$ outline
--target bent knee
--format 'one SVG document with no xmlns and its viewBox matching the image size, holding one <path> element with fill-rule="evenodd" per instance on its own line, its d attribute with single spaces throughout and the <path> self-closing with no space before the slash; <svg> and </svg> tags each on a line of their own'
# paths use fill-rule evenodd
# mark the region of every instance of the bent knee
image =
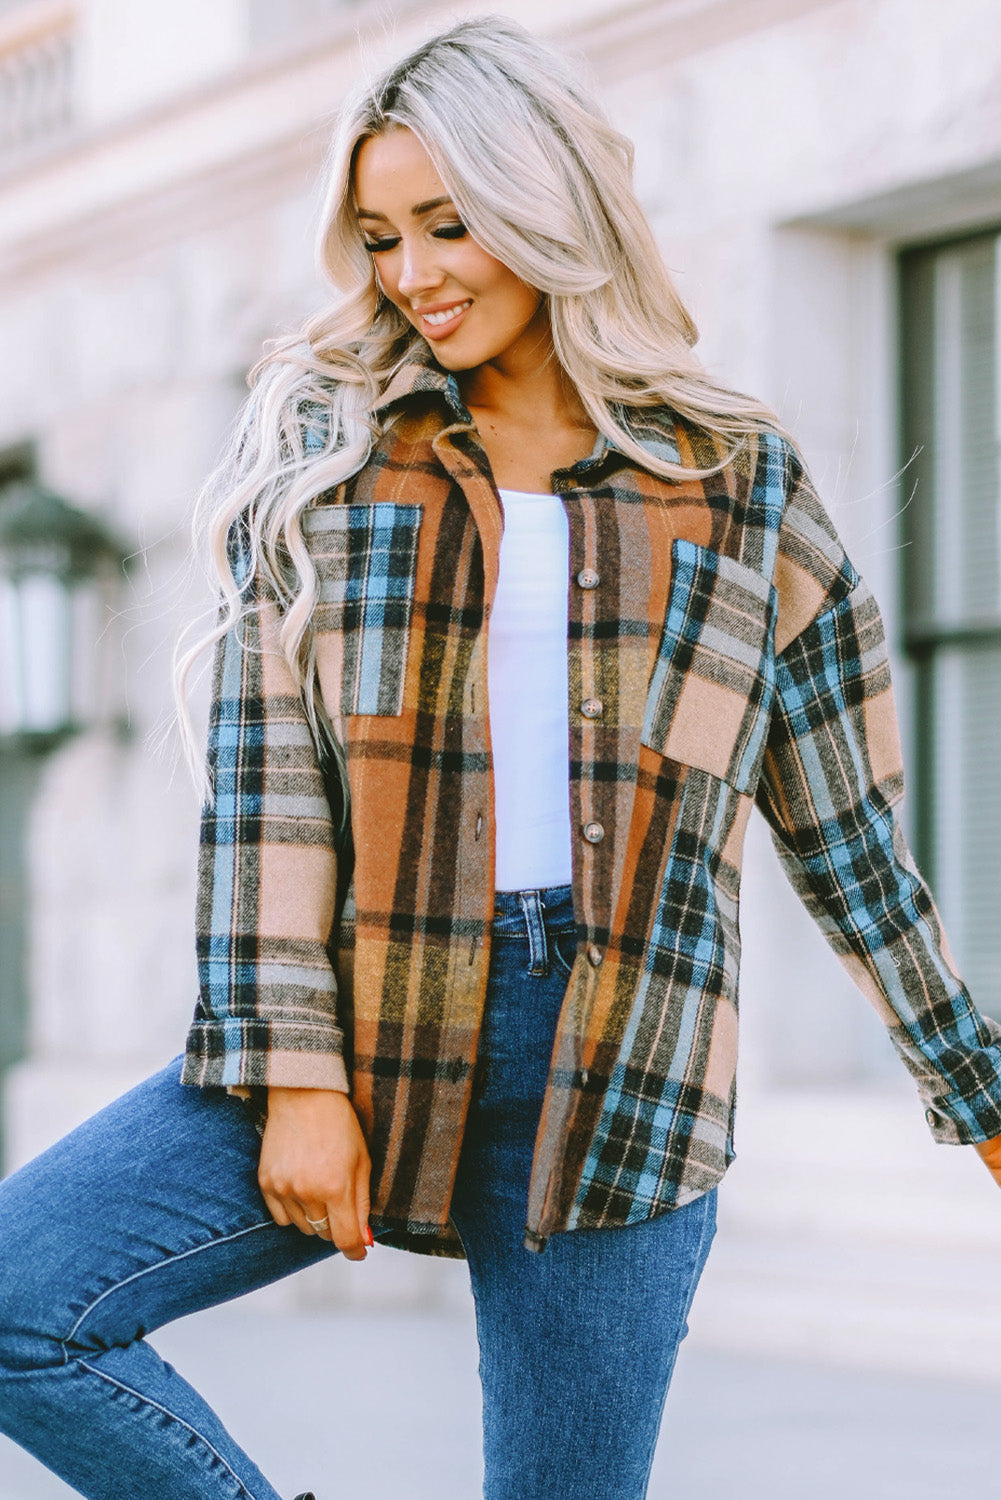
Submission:
<svg viewBox="0 0 1001 1500">
<path fill-rule="evenodd" d="M 0 1372 L 21 1372 L 65 1363 L 66 1355 L 61 1335 L 66 1315 L 60 1311 L 59 1300 L 54 1287 L 50 1297 L 46 1298 L 44 1289 L 35 1277 L 26 1277 L 19 1282 L 15 1268 L 6 1264 L 7 1247 L 0 1238 L 0 1329 Z"/>
<path fill-rule="evenodd" d="M 70 1302 L 83 1258 L 80 1245 L 73 1243 L 69 1236 L 54 1237 L 42 1208 L 30 1213 L 24 1204 L 14 1205 L 5 1189 L 12 1183 L 10 1179 L 0 1185 L 0 1370 L 22 1370 L 66 1362 L 62 1340 L 74 1321 Z"/>
</svg>

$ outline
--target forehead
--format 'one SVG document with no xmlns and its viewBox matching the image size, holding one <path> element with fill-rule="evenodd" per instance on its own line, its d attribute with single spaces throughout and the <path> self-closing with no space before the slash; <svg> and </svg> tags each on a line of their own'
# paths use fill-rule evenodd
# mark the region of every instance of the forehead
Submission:
<svg viewBox="0 0 1001 1500">
<path fill-rule="evenodd" d="M 423 145 L 411 131 L 404 127 L 397 127 L 380 135 L 371 137 L 362 143 L 356 154 L 353 180 L 355 200 L 360 207 L 386 213 L 390 207 L 408 212 L 419 202 L 444 195 L 447 191 Z"/>
</svg>

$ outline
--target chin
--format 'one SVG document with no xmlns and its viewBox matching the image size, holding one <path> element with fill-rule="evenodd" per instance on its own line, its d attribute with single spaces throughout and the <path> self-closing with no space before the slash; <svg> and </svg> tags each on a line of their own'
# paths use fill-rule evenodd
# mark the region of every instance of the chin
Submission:
<svg viewBox="0 0 1001 1500">
<path fill-rule="evenodd" d="M 451 371 L 461 371 L 475 368 L 484 362 L 484 358 L 479 356 L 473 356 L 456 351 L 450 351 L 430 340 L 424 340 L 438 364 Z"/>
</svg>

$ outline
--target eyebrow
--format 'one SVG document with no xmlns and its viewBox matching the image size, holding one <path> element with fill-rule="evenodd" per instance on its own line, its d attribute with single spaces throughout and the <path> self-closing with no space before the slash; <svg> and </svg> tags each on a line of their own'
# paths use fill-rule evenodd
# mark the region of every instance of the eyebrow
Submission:
<svg viewBox="0 0 1001 1500">
<path fill-rule="evenodd" d="M 424 201 L 415 205 L 412 210 L 412 216 L 417 217 L 422 216 L 441 206 L 453 203 L 448 194 L 440 197 Z M 378 220 L 385 222 L 389 222 L 386 215 L 359 207 L 357 211 L 357 217 Z"/>
</svg>

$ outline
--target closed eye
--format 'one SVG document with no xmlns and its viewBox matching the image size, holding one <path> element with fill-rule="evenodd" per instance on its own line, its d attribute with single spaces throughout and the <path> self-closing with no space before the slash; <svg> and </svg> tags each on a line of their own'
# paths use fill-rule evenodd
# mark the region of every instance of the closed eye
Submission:
<svg viewBox="0 0 1001 1500">
<path fill-rule="evenodd" d="M 459 240 L 468 233 L 467 227 L 462 222 L 439 226 L 432 231 L 433 237 L 449 240 Z M 400 236 L 363 240 L 364 249 L 372 254 L 389 251 L 396 247 L 400 242 Z"/>
</svg>

